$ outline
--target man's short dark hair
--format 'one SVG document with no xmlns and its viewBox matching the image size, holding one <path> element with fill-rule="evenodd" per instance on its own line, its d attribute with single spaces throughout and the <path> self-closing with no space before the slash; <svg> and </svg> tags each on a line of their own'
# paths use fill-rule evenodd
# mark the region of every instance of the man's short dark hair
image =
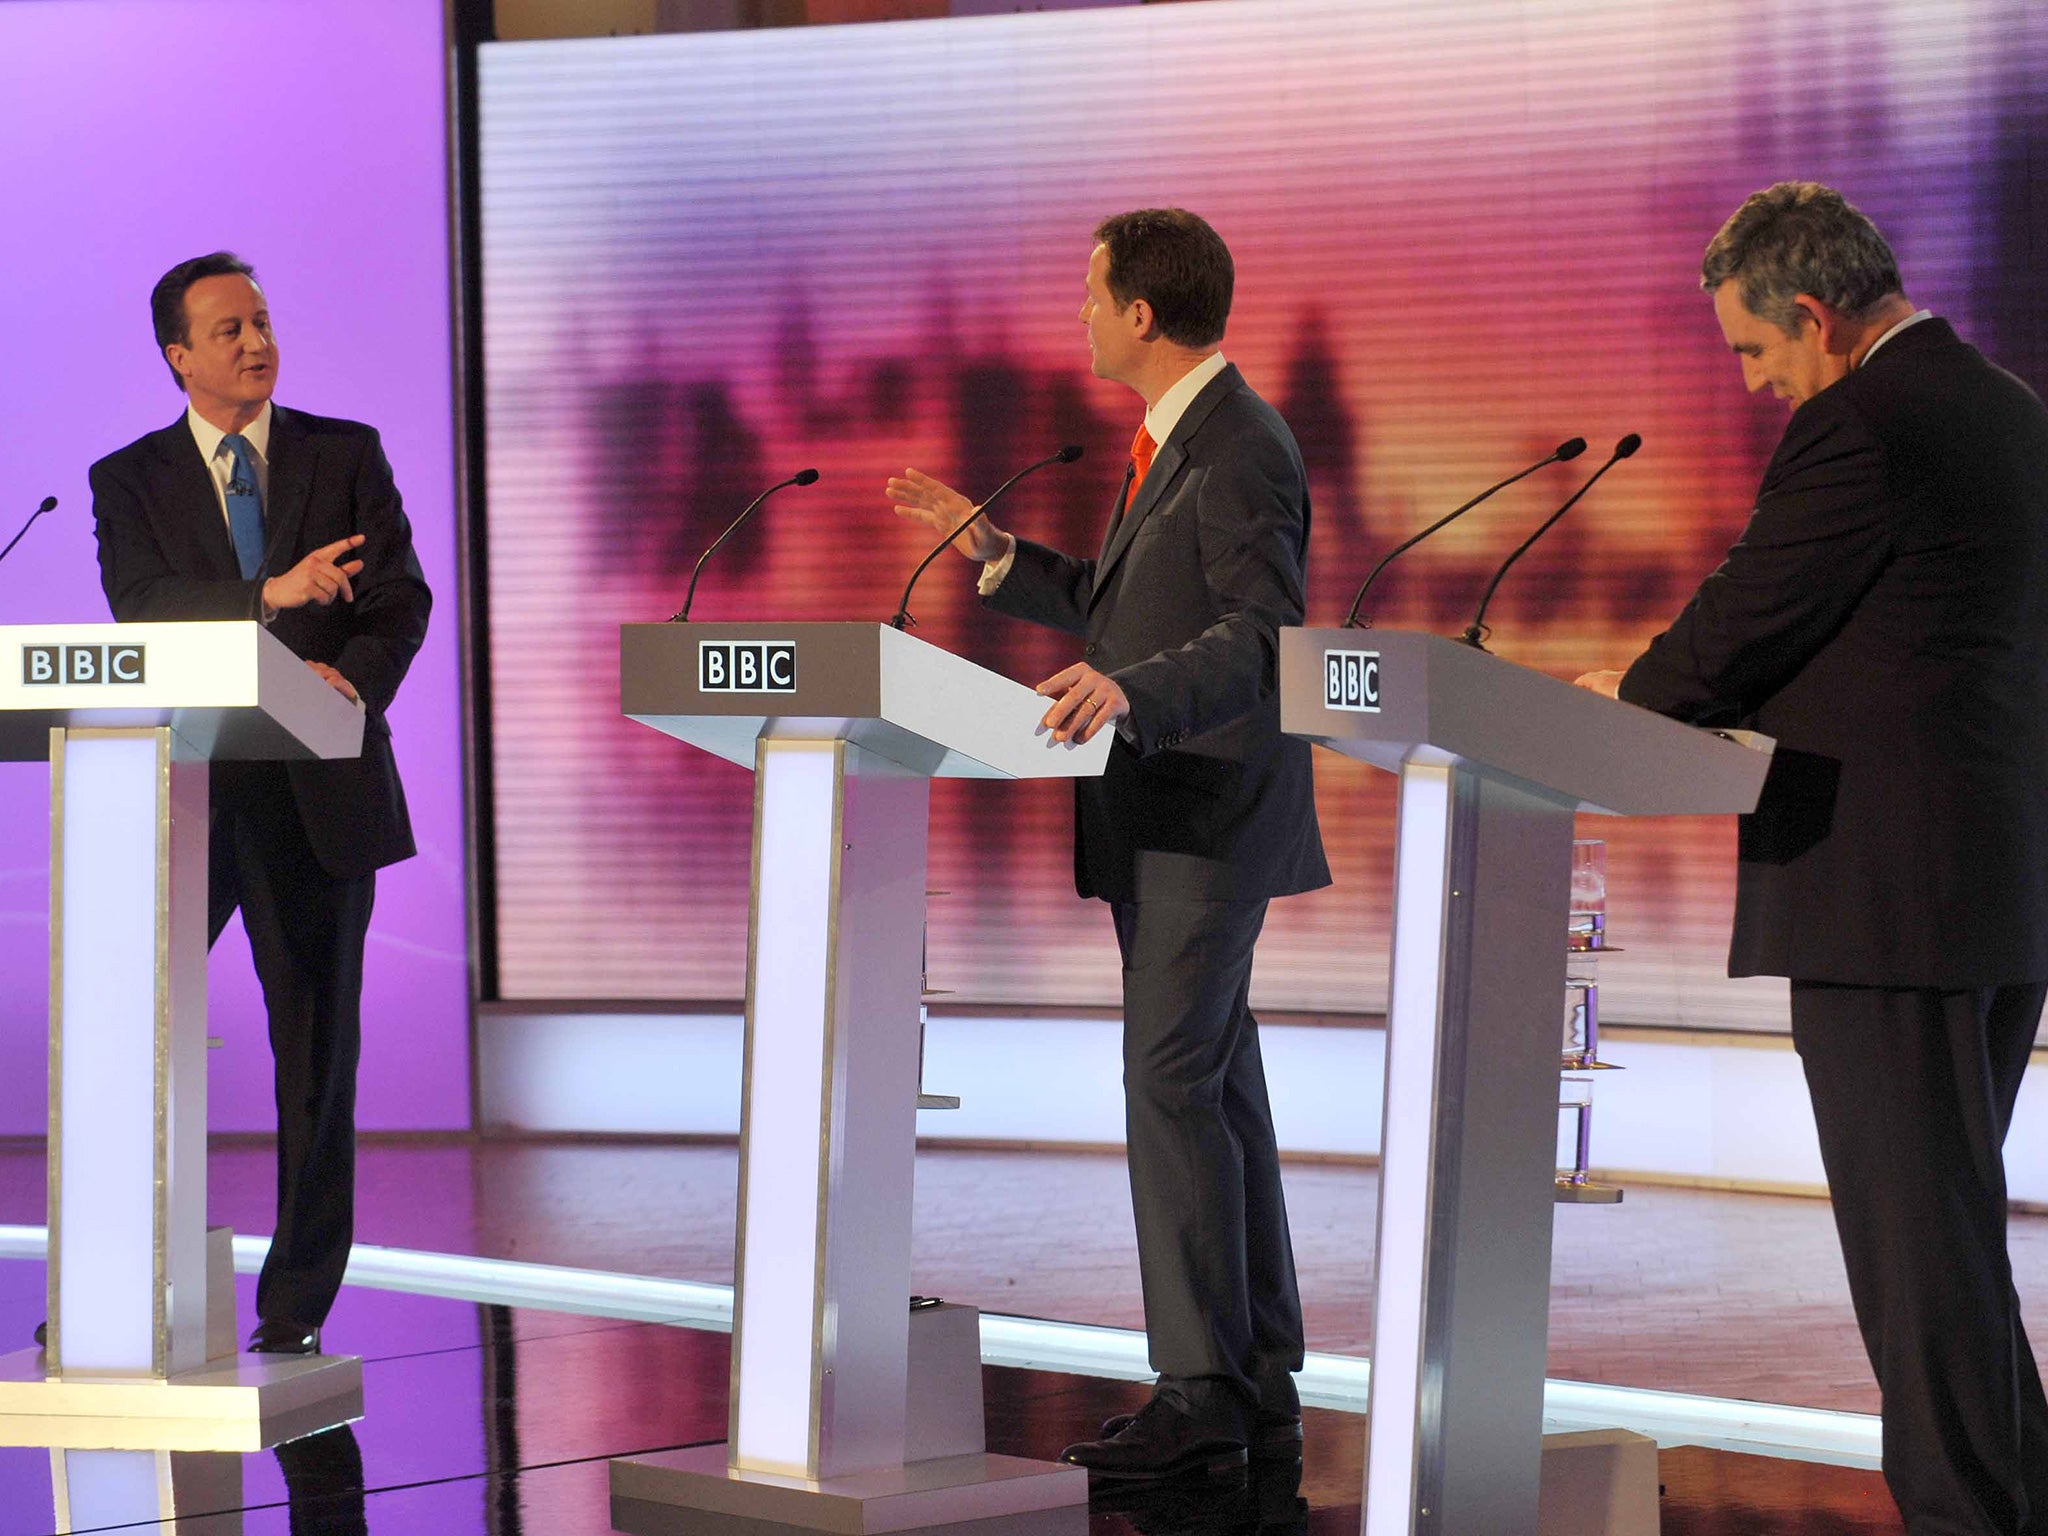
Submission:
<svg viewBox="0 0 2048 1536">
<path fill-rule="evenodd" d="M 1744 305 L 1753 314 L 1790 335 L 1797 334 L 1800 312 L 1793 299 L 1802 293 L 1853 319 L 1864 319 L 1886 298 L 1903 290 L 1895 255 L 1872 221 L 1835 190 L 1815 182 L 1781 182 L 1748 197 L 1707 246 L 1702 265 L 1702 287 L 1711 293 L 1733 278 Z"/>
<path fill-rule="evenodd" d="M 1234 265 L 1226 244 L 1206 221 L 1184 209 L 1142 209 L 1107 218 L 1094 230 L 1094 240 L 1108 248 L 1107 285 L 1120 313 L 1135 299 L 1143 299 L 1151 306 L 1159 332 L 1169 341 L 1191 348 L 1215 346 L 1223 337 L 1233 295 Z"/>
<path fill-rule="evenodd" d="M 151 311 L 155 337 L 161 355 L 171 345 L 190 346 L 189 321 L 185 306 L 186 292 L 198 281 L 215 276 L 238 275 L 256 281 L 254 268 L 230 251 L 218 251 L 179 263 L 158 280 L 151 294 Z M 165 361 L 180 389 L 185 389 L 183 378 L 165 357 Z"/>
</svg>

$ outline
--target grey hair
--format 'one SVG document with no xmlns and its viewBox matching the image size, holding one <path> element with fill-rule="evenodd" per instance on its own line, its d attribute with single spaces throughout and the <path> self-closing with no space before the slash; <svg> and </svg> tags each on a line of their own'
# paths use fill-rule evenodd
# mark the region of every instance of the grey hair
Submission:
<svg viewBox="0 0 2048 1536">
<path fill-rule="evenodd" d="M 1739 281 L 1739 294 L 1747 310 L 1789 335 L 1797 333 L 1800 312 L 1794 296 L 1805 294 L 1852 318 L 1864 318 L 1886 298 L 1903 290 L 1895 255 L 1872 221 L 1833 189 L 1815 182 L 1782 182 L 1751 195 L 1728 219 L 1706 248 L 1702 263 L 1701 287 L 1711 293 L 1731 279 Z"/>
</svg>

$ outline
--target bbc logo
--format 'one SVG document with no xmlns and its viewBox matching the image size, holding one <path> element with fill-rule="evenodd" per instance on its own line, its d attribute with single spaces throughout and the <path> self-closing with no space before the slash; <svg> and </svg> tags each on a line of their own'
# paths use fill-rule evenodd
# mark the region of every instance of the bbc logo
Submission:
<svg viewBox="0 0 2048 1536">
<path fill-rule="evenodd" d="M 1358 712 L 1380 712 L 1380 658 L 1377 652 L 1329 650 L 1325 652 L 1325 704 L 1327 708 Z"/>
<path fill-rule="evenodd" d="M 710 693 L 758 692 L 763 693 L 794 693 L 796 689 L 796 643 L 787 641 L 706 641 L 699 644 L 699 691 Z"/>
<path fill-rule="evenodd" d="M 142 684 L 145 680 L 145 654 L 143 645 L 26 645 L 22 646 L 23 684 L 27 686 L 56 686 L 110 684 Z"/>
</svg>

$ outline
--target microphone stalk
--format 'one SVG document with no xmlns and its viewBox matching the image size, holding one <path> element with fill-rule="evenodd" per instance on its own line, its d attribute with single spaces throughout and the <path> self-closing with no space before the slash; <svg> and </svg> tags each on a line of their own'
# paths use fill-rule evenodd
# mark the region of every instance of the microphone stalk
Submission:
<svg viewBox="0 0 2048 1536">
<path fill-rule="evenodd" d="M 790 486 L 808 486 L 820 479 L 820 472 L 814 468 L 806 468 L 763 492 L 747 505 L 700 556 L 694 567 L 684 603 L 668 622 L 687 622 L 702 569 L 710 557 L 753 513 L 770 495 Z"/>
<path fill-rule="evenodd" d="M 0 548 L 0 560 L 4 560 L 27 533 L 29 529 L 38 518 L 56 508 L 59 500 L 54 496 L 47 496 L 42 501 L 14 537 L 4 548 Z"/>
<path fill-rule="evenodd" d="M 1643 445 L 1640 434 L 1630 433 L 1619 440 L 1609 458 L 1569 499 L 1514 550 L 1496 572 L 1486 588 L 1474 619 L 1459 638 L 1462 642 L 1476 649 L 1485 650 L 1484 638 L 1489 632 L 1483 622 L 1485 612 L 1502 579 L 1527 550 L 1582 498 L 1601 477 L 1618 462 L 1633 455 Z"/>
<path fill-rule="evenodd" d="M 912 591 L 927 567 L 965 531 L 984 516 L 990 507 L 1023 478 L 1053 463 L 1073 463 L 1083 456 L 1084 450 L 1081 445 L 1066 445 L 1051 455 L 1019 471 L 1006 480 L 946 537 L 929 552 L 914 570 L 904 590 L 898 609 L 888 623 L 900 631 L 917 623 L 908 611 L 908 604 Z"/>
<path fill-rule="evenodd" d="M 1584 438 L 1575 437 L 1562 443 L 1550 454 L 1536 463 L 1496 483 L 1392 549 L 1376 564 L 1359 589 L 1342 626 L 1371 628 L 1370 616 L 1361 625 L 1358 618 L 1365 596 L 1382 571 L 1397 557 L 1503 489 L 1551 464 L 1575 458 L 1586 449 Z"/>
</svg>

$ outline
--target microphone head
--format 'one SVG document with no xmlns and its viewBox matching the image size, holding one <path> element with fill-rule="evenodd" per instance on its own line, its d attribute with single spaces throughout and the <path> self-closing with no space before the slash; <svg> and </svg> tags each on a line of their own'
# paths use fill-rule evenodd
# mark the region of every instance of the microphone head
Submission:
<svg viewBox="0 0 2048 1536">
<path fill-rule="evenodd" d="M 45 514 L 55 509 L 58 504 L 58 499 L 54 496 L 46 496 L 37 509 L 37 515 Z"/>
<path fill-rule="evenodd" d="M 1621 439 L 1616 445 L 1613 451 L 1613 457 L 1617 460 L 1624 459 L 1636 453 L 1642 445 L 1642 437 L 1636 433 L 1630 433 Z"/>
<path fill-rule="evenodd" d="M 820 477 L 820 472 L 814 468 L 805 468 L 792 477 L 791 483 L 797 486 L 807 486 L 816 482 Z"/>
<path fill-rule="evenodd" d="M 1069 464 L 1076 461 L 1084 455 L 1084 449 L 1081 445 L 1071 444 L 1061 448 L 1057 455 L 1057 462 L 1064 464 Z"/>
<path fill-rule="evenodd" d="M 1577 457 L 1585 451 L 1588 443 L 1581 437 L 1574 437 L 1558 445 L 1553 454 L 1553 459 L 1557 461 L 1568 461 Z"/>
</svg>

